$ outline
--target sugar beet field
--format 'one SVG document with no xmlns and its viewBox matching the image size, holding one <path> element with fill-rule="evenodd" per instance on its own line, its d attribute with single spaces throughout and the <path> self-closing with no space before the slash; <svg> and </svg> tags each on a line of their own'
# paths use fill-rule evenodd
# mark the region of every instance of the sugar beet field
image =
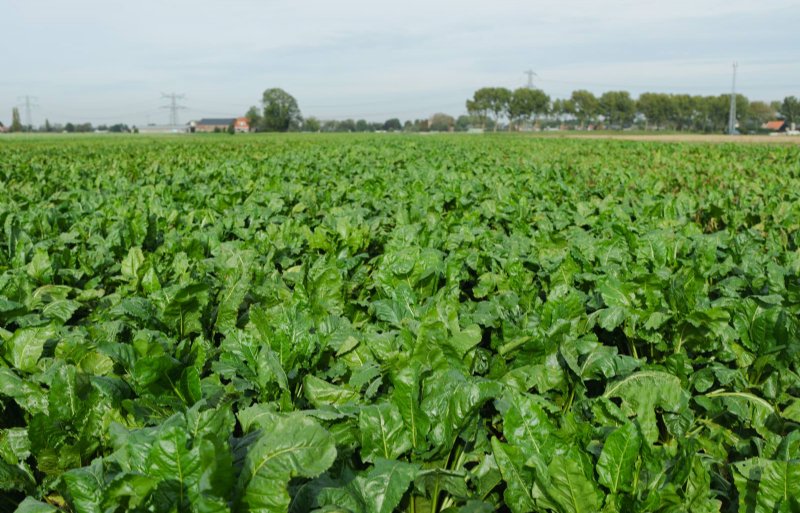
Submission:
<svg viewBox="0 0 800 513">
<path fill-rule="evenodd" d="M 796 512 L 800 501 L 800 146 L 675 144 L 492 136 L 408 137 L 386 135 L 171 138 L 104 137 L 0 140 L 0 511 L 27 513 L 206 513 L 329 512 L 372 513 L 609 512 Z"/>
</svg>

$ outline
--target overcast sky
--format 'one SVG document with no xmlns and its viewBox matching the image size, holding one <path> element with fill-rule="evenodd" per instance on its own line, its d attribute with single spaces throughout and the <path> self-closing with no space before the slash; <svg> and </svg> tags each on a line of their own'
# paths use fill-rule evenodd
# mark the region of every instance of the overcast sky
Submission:
<svg viewBox="0 0 800 513">
<path fill-rule="evenodd" d="M 33 123 L 70 121 L 100 123 L 167 123 L 169 114 L 161 92 L 185 93 L 180 120 L 241 115 L 259 100 L 264 88 L 282 87 L 296 97 L 304 115 L 325 119 L 350 117 L 374 120 L 423 117 L 438 111 L 459 115 L 475 88 L 491 85 L 513 88 L 526 85 L 525 69 L 536 71 L 535 84 L 553 97 L 567 97 L 573 89 L 586 88 L 596 93 L 623 88 L 635 95 L 647 91 L 711 94 L 730 92 L 733 60 L 740 62 L 736 89 L 751 99 L 773 100 L 800 93 L 800 0 L 669 0 L 451 1 L 421 0 L 386 1 L 325 0 L 161 0 L 0 0 L 0 121 L 9 124 L 12 107 L 23 102 L 23 95 L 34 96 Z"/>
</svg>

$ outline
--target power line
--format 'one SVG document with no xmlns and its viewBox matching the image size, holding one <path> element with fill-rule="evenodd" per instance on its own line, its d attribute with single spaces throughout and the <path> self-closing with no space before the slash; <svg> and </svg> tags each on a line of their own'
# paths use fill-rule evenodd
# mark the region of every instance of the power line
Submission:
<svg viewBox="0 0 800 513">
<path fill-rule="evenodd" d="M 735 134 L 736 122 L 736 76 L 738 64 L 735 61 L 733 64 L 733 71 L 732 88 L 730 100 L 729 120 L 728 125 L 728 132 L 731 136 Z"/>
<path fill-rule="evenodd" d="M 182 94 L 177 94 L 173 92 L 168 94 L 166 93 L 162 93 L 162 98 L 166 98 L 170 100 L 169 105 L 165 105 L 160 108 L 170 109 L 170 120 L 169 124 L 174 128 L 177 128 L 179 123 L 178 120 L 178 111 L 186 109 L 186 107 L 177 103 L 179 99 L 184 99 L 186 95 Z"/>
<path fill-rule="evenodd" d="M 23 97 L 18 97 L 18 101 L 23 101 L 25 102 L 17 106 L 25 108 L 25 115 L 26 125 L 30 130 L 33 126 L 32 121 L 32 109 L 39 107 L 39 105 L 31 101 L 38 98 L 28 95 L 27 95 Z"/>
</svg>

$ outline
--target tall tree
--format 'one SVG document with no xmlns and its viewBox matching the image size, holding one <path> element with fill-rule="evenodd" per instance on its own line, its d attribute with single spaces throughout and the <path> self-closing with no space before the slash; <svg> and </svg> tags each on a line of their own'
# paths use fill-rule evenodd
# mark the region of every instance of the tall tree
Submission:
<svg viewBox="0 0 800 513">
<path fill-rule="evenodd" d="M 496 131 L 502 114 L 508 112 L 510 101 L 511 101 L 512 93 L 509 89 L 501 87 L 491 88 L 489 104 L 489 110 L 493 113 L 493 117 L 495 125 L 493 130 Z"/>
<path fill-rule="evenodd" d="M 14 107 L 12 110 L 12 121 L 10 127 L 10 132 L 19 132 L 23 131 L 23 126 L 21 122 L 20 115 L 18 108 Z"/>
<path fill-rule="evenodd" d="M 369 123 L 365 120 L 364 119 L 360 119 L 356 121 L 355 130 L 357 132 L 365 132 L 370 131 L 370 127 Z"/>
<path fill-rule="evenodd" d="M 572 92 L 570 99 L 572 110 L 570 113 L 574 115 L 578 121 L 581 129 L 587 124 L 590 123 L 595 119 L 599 112 L 599 102 L 595 95 L 589 91 L 585 90 L 577 90 Z"/>
<path fill-rule="evenodd" d="M 466 109 L 470 116 L 479 120 L 482 129 L 486 129 L 486 124 L 488 113 L 488 104 L 476 98 L 466 100 Z M 474 96 L 477 97 L 477 91 Z"/>
<path fill-rule="evenodd" d="M 550 114 L 555 117 L 556 120 L 560 122 L 564 113 L 564 101 L 568 101 L 557 98 L 552 101 L 551 107 Z"/>
<path fill-rule="evenodd" d="M 564 123 L 569 116 L 574 116 L 575 106 L 571 99 L 556 99 L 552 101 L 549 114 L 559 123 Z"/>
<path fill-rule="evenodd" d="M 474 121 L 472 116 L 466 115 L 460 115 L 456 120 L 455 124 L 455 128 L 454 128 L 456 132 L 464 132 L 468 131 L 471 127 Z"/>
<path fill-rule="evenodd" d="M 351 119 L 341 120 L 337 125 L 337 130 L 335 131 L 342 132 L 356 132 L 356 124 L 355 120 Z"/>
<path fill-rule="evenodd" d="M 656 129 L 662 128 L 668 121 L 674 119 L 674 110 L 673 99 L 671 95 L 662 93 L 642 93 L 639 98 L 636 104 L 637 110 L 647 118 L 647 123 L 655 125 Z"/>
<path fill-rule="evenodd" d="M 262 126 L 265 131 L 276 132 L 284 132 L 292 130 L 298 130 L 302 125 L 302 116 L 296 100 L 294 97 L 282 89 L 278 88 L 272 88 L 264 91 L 262 98 L 263 109 Z"/>
<path fill-rule="evenodd" d="M 550 98 L 541 89 L 519 88 L 513 92 L 508 105 L 509 131 L 512 124 L 516 123 L 518 129 L 520 123 L 533 119 L 535 121 L 539 115 L 546 114 L 549 106 Z"/>
<path fill-rule="evenodd" d="M 443 113 L 436 113 L 429 119 L 429 127 L 430 131 L 437 131 L 441 132 L 450 131 L 455 125 L 455 118 L 447 114 Z"/>
<path fill-rule="evenodd" d="M 695 129 L 708 130 L 704 127 L 708 124 L 707 119 L 708 118 L 707 111 L 704 107 L 702 98 L 693 96 L 686 94 L 680 94 L 672 96 L 672 111 L 671 122 L 676 130 L 690 130 L 694 127 Z"/>
<path fill-rule="evenodd" d="M 485 120 L 491 112 L 494 123 L 494 130 L 496 131 L 498 122 L 503 114 L 507 113 L 512 95 L 510 89 L 499 87 L 487 87 L 479 89 L 475 92 L 472 99 L 467 101 L 467 109 L 470 114 L 481 117 Z"/>
<path fill-rule="evenodd" d="M 785 121 L 790 124 L 796 123 L 800 122 L 800 100 L 794 96 L 785 97 L 781 105 L 780 112 Z"/>
<path fill-rule="evenodd" d="M 403 127 L 401 121 L 397 118 L 392 118 L 387 120 L 383 125 L 383 129 L 387 131 L 401 131 Z"/>
<path fill-rule="evenodd" d="M 304 132 L 319 132 L 321 129 L 321 123 L 317 118 L 313 117 L 309 117 L 304 120 L 302 128 Z"/>
<path fill-rule="evenodd" d="M 250 130 L 254 131 L 258 129 L 262 122 L 262 116 L 260 110 L 255 106 L 251 106 L 246 113 L 245 116 L 247 118 Z"/>
<path fill-rule="evenodd" d="M 607 91 L 601 96 L 599 100 L 601 111 L 609 126 L 616 126 L 621 129 L 627 124 L 633 121 L 635 114 L 635 102 L 627 91 Z"/>
</svg>

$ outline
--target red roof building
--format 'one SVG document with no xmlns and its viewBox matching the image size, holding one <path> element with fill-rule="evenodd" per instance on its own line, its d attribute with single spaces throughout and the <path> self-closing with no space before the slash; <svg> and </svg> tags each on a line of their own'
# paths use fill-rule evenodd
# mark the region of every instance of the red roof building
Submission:
<svg viewBox="0 0 800 513">
<path fill-rule="evenodd" d="M 234 126 L 234 130 L 237 132 L 249 132 L 250 128 L 248 119 L 245 117 L 240 117 L 235 119 Z"/>
<path fill-rule="evenodd" d="M 775 121 L 770 121 L 761 126 L 762 128 L 770 131 L 777 132 L 785 132 L 787 128 L 787 123 L 783 120 L 773 120 Z"/>
</svg>

